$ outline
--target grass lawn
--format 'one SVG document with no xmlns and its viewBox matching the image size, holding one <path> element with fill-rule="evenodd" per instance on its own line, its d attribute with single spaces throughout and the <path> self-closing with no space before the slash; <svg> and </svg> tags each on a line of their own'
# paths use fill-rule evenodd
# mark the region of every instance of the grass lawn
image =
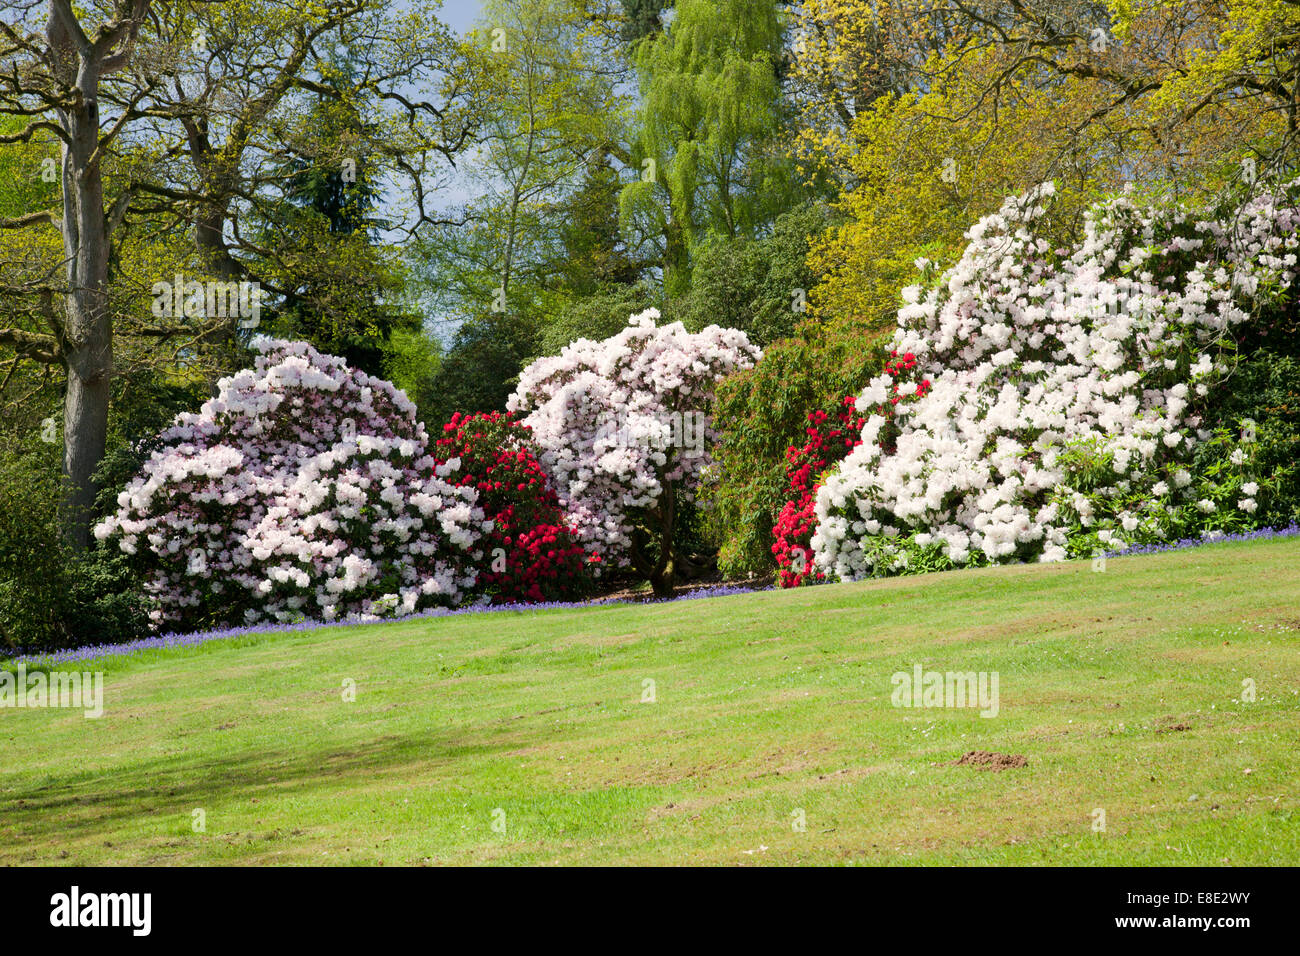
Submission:
<svg viewBox="0 0 1300 956">
<path fill-rule="evenodd" d="M 1300 541 L 1292 539 L 1115 559 L 1099 574 L 1088 563 L 1000 568 L 653 605 L 478 615 L 239 638 L 79 666 L 105 671 L 105 715 L 93 721 L 72 710 L 0 710 L 0 864 L 1141 864 L 1298 864 L 1300 848 Z M 893 707 L 891 674 L 925 670 L 999 672 L 1000 712 L 985 719 L 974 709 Z M 955 762 L 975 749 L 1024 756 L 1028 764 L 995 772 Z M 1256 701 L 1242 702 L 1245 678 L 1255 681 Z M 1105 811 L 1105 832 L 1094 832 L 1095 809 Z M 204 813 L 206 832 L 191 828 L 196 808 Z M 344 681 L 355 681 L 355 702 L 344 701 Z"/>
</svg>

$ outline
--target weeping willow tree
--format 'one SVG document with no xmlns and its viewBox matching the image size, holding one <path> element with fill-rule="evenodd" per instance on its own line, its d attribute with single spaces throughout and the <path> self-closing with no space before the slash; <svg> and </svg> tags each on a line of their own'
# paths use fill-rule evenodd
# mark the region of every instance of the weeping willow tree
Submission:
<svg viewBox="0 0 1300 956">
<path fill-rule="evenodd" d="M 631 158 L 641 173 L 620 195 L 620 214 L 625 229 L 636 241 L 649 247 L 663 266 L 665 293 L 670 298 L 688 291 L 692 250 L 705 235 L 749 236 L 791 203 L 792 181 L 791 166 L 776 144 L 785 119 L 779 76 L 784 31 L 775 0 L 679 0 L 665 30 L 644 37 L 633 52 L 640 80 L 639 127 Z"/>
</svg>

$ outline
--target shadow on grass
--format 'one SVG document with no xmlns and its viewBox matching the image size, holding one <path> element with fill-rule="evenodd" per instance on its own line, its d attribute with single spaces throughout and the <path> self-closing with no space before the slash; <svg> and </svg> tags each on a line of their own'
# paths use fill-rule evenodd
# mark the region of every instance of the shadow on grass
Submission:
<svg viewBox="0 0 1300 956">
<path fill-rule="evenodd" d="M 499 743 L 457 742 L 435 732 L 420 735 L 390 735 L 365 744 L 310 751 L 250 749 L 218 759 L 191 761 L 182 756 L 167 756 L 144 762 L 133 761 L 125 772 L 107 775 L 62 775 L 8 794 L 0 802 L 0 818 L 8 824 L 11 848 L 57 847 L 71 837 L 109 831 L 129 821 L 159 814 L 177 814 L 176 826 L 159 830 L 159 836 L 188 831 L 190 811 L 266 799 L 279 800 L 312 791 L 329 791 L 333 779 L 344 789 L 362 788 L 399 769 L 410 780 L 414 764 L 433 765 L 469 758 L 502 755 L 519 744 L 510 738 Z M 449 786 L 459 778 L 448 775 Z"/>
</svg>

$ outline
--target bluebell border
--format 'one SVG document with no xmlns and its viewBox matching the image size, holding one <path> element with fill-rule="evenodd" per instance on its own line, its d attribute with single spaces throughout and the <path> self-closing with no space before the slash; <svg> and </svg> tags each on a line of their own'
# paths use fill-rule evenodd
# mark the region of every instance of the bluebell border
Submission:
<svg viewBox="0 0 1300 956">
<path fill-rule="evenodd" d="M 23 664 L 40 667 L 112 657 L 127 656 L 150 650 L 178 647 L 198 646 L 211 641 L 246 635 L 303 632 L 371 624 L 388 624 L 469 614 L 522 613 L 545 610 L 587 609 L 606 606 L 659 604 L 756 592 L 772 588 L 754 588 L 732 585 L 698 589 L 672 598 L 645 601 L 625 599 L 579 602 L 549 602 L 522 604 L 472 605 L 459 608 L 433 608 L 415 614 L 372 621 L 347 620 L 331 622 L 311 620 L 287 624 L 258 624 L 182 634 L 174 632 L 124 643 L 89 646 L 49 653 L 16 656 L 3 662 L 4 666 Z"/>
</svg>

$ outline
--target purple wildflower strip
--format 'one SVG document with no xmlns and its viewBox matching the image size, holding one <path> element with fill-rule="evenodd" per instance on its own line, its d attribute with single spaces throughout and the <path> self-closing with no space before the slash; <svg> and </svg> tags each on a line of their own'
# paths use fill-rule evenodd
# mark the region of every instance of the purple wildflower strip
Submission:
<svg viewBox="0 0 1300 956">
<path fill-rule="evenodd" d="M 312 620 L 281 624 L 259 624 L 183 634 L 172 632 L 157 636 L 116 644 L 89 646 L 44 654 L 17 656 L 3 663 L 0 667 L 20 664 L 47 666 L 71 662 L 81 662 L 116 656 L 125 656 L 156 649 L 198 646 L 214 640 L 250 635 L 312 631 L 371 624 L 392 624 L 422 619 L 474 614 L 509 612 L 523 613 L 546 610 L 567 610 L 619 605 L 661 604 L 758 592 L 772 588 L 753 588 L 730 585 L 701 588 L 676 597 L 643 601 L 623 599 L 613 599 L 582 602 L 547 602 L 523 604 L 473 605 L 457 608 L 434 608 L 401 617 L 366 620 L 343 620 L 331 622 Z"/>
<path fill-rule="evenodd" d="M 1248 532 L 1232 533 L 1208 532 L 1199 537 L 1180 539 L 1176 541 L 1131 546 L 1121 550 L 1105 552 L 1106 557 L 1145 555 L 1223 543 L 1282 539 L 1300 535 L 1300 524 L 1294 522 L 1288 526 L 1277 528 L 1266 528 Z"/>
</svg>

